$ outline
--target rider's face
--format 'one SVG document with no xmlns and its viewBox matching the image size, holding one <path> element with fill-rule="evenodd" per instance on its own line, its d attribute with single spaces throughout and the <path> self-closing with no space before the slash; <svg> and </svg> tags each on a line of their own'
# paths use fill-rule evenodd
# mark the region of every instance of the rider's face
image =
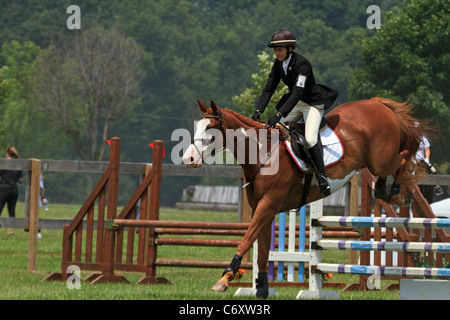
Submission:
<svg viewBox="0 0 450 320">
<path fill-rule="evenodd" d="M 287 52 L 288 52 L 286 47 L 275 47 L 274 50 L 276 57 L 279 61 L 283 61 L 285 60 L 287 56 Z"/>
</svg>

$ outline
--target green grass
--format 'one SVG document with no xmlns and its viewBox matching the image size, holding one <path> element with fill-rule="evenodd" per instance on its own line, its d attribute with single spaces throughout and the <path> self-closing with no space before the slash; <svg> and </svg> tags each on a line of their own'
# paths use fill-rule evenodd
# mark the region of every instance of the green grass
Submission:
<svg viewBox="0 0 450 320">
<path fill-rule="evenodd" d="M 42 230 L 43 237 L 38 241 L 38 248 L 37 273 L 27 273 L 28 233 L 16 228 L 14 237 L 7 237 L 7 230 L 0 227 L 0 299 L 29 300 L 41 299 L 56 300 L 181 300 L 235 300 L 242 299 L 233 296 L 237 289 L 231 286 L 226 293 L 216 293 L 209 289 L 220 277 L 222 269 L 204 269 L 164 267 L 157 268 L 157 277 L 164 277 L 170 281 L 172 285 L 138 285 L 137 282 L 144 274 L 115 272 L 124 276 L 130 282 L 126 284 L 100 284 L 94 285 L 87 282 L 81 282 L 81 289 L 68 289 L 65 282 L 40 281 L 51 272 L 61 272 L 62 231 Z M 173 246 L 158 247 L 158 257 L 165 258 L 231 261 L 235 248 L 224 248 Z M 161 220 L 236 221 L 236 213 L 228 213 L 208 211 L 185 211 L 166 208 L 161 208 Z M 341 299 L 348 300 L 398 300 L 398 292 L 376 290 L 361 292 L 357 291 L 349 292 L 337 290 Z M 81 206 L 52 204 L 49 211 L 41 211 L 41 218 L 73 218 Z M 300 288 L 276 288 L 278 296 L 269 299 L 294 300 Z M 324 254 L 324 261 L 346 263 L 347 259 L 347 252 L 329 251 Z M 351 275 L 334 275 L 330 282 L 339 282 L 354 283 L 358 282 L 358 277 Z M 23 216 L 23 204 L 19 203 L 17 207 L 18 217 Z M 91 273 L 91 271 L 82 271 L 82 279 Z M 250 271 L 242 281 L 251 281 Z M 382 280 L 382 288 L 388 283 Z"/>
</svg>

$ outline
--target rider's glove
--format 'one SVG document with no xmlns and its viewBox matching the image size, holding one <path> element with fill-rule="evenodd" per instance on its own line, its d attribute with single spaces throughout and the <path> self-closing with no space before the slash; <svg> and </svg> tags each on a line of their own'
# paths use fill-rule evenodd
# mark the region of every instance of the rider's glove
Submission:
<svg viewBox="0 0 450 320">
<path fill-rule="evenodd" d="M 253 120 L 258 121 L 260 120 L 261 112 L 260 110 L 255 110 L 255 112 L 251 118 Z"/>
<path fill-rule="evenodd" d="M 269 118 L 271 119 L 268 120 L 268 124 L 270 127 L 274 127 L 279 121 L 282 117 L 282 115 L 279 111 L 277 114 Z"/>
</svg>

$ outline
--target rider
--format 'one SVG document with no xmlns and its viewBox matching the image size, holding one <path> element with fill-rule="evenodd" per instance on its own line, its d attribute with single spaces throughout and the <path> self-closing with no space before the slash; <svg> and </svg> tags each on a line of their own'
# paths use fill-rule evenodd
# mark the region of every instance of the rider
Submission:
<svg viewBox="0 0 450 320">
<path fill-rule="evenodd" d="M 311 158 L 315 165 L 316 174 L 318 182 L 318 186 L 321 194 L 328 195 L 330 191 L 330 186 L 326 178 L 323 156 L 320 143 L 318 143 L 319 135 L 319 127 L 325 110 L 331 106 L 337 97 L 338 92 L 324 85 L 316 84 L 311 64 L 306 58 L 294 51 L 297 45 L 296 37 L 289 30 L 279 30 L 273 36 L 267 47 L 273 48 L 276 56 L 270 75 L 259 99 L 255 106 L 255 112 L 251 119 L 255 120 L 259 120 L 281 79 L 288 86 L 289 92 L 281 98 L 276 107 L 278 112 L 268 120 L 268 125 L 273 127 L 279 122 L 298 121 L 303 117 L 305 121 L 305 137 Z"/>
</svg>

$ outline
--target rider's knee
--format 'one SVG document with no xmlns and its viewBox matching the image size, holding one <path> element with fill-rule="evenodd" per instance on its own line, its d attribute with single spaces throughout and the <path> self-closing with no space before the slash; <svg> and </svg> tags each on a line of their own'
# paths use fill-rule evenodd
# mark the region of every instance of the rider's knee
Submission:
<svg viewBox="0 0 450 320">
<path fill-rule="evenodd" d="M 318 141 L 318 138 L 317 133 L 310 133 L 306 132 L 305 135 L 305 139 L 307 143 L 308 147 L 309 148 L 315 147 L 313 146 L 316 145 Z"/>
</svg>

